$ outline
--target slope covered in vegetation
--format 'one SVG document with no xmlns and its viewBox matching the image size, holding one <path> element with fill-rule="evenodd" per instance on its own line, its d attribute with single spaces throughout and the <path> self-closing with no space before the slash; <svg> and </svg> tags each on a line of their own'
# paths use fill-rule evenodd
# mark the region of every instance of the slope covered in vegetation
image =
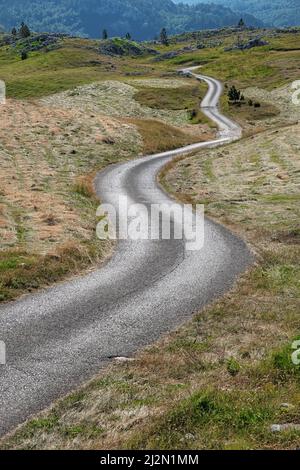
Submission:
<svg viewBox="0 0 300 470">
<path fill-rule="evenodd" d="M 300 5 L 298 0 L 285 0 L 287 1 L 279 0 L 265 1 L 255 0 L 214 0 L 214 2 L 230 8 L 235 11 L 239 11 L 243 13 L 249 13 L 254 15 L 268 25 L 271 25 L 279 27 L 288 26 L 296 26 L 300 24 Z M 185 3 L 190 4 L 206 3 L 206 0 L 184 0 Z M 175 0 L 177 3 L 181 2 L 181 0 Z"/>
<path fill-rule="evenodd" d="M 211 4 L 189 6 L 183 4 L 177 5 L 170 0 L 79 0 L 45 0 L 41 3 L 37 0 L 13 0 L 9 3 L 4 0 L 0 0 L 1 14 L 0 22 L 5 29 L 10 29 L 22 20 L 26 21 L 36 31 L 58 31 L 94 37 L 99 37 L 106 28 L 111 36 L 125 35 L 128 31 L 136 39 L 149 39 L 157 35 L 162 27 L 167 27 L 170 33 L 176 33 L 198 29 L 215 28 L 237 24 L 239 16 L 230 9 Z M 260 24 L 253 16 L 247 15 L 246 19 L 249 24 L 256 26 Z"/>
</svg>

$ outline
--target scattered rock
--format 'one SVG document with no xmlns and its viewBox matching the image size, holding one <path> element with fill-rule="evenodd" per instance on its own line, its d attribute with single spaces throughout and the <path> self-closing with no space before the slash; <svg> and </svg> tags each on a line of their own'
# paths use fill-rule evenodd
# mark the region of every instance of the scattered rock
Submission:
<svg viewBox="0 0 300 470">
<path fill-rule="evenodd" d="M 138 76 L 142 76 L 145 74 L 142 72 L 127 72 L 126 71 L 125 76 L 134 77 Z"/>
<path fill-rule="evenodd" d="M 114 358 L 116 362 L 123 363 L 130 362 L 134 362 L 135 359 L 133 358 L 125 357 L 119 356 L 121 357 L 116 357 Z"/>
<path fill-rule="evenodd" d="M 53 216 L 50 216 L 48 217 L 44 220 L 47 225 L 49 226 L 53 226 L 57 225 L 57 222 Z"/>
<path fill-rule="evenodd" d="M 59 254 L 51 253 L 53 254 L 48 254 L 48 257 L 52 260 L 56 261 L 60 261 L 61 260 L 61 256 L 57 255 Z"/>
<path fill-rule="evenodd" d="M 276 33 L 281 34 L 299 34 L 300 32 L 299 28 L 287 27 L 283 28 L 280 28 L 276 29 Z"/>
<path fill-rule="evenodd" d="M 278 175 L 277 173 L 277 178 L 283 180 L 288 180 L 289 178 L 288 174 L 284 173 L 279 173 Z"/>
<path fill-rule="evenodd" d="M 280 406 L 281 408 L 286 409 L 292 409 L 296 407 L 292 404 L 288 403 L 282 403 Z"/>
<path fill-rule="evenodd" d="M 109 145 L 113 145 L 115 144 L 115 140 L 110 137 L 107 136 L 103 138 L 102 141 L 104 143 Z"/>
<path fill-rule="evenodd" d="M 123 39 L 115 38 L 116 39 L 107 40 L 103 41 L 100 46 L 99 51 L 100 54 L 111 56 L 139 56 L 149 54 L 155 55 L 159 53 L 153 49 L 147 48 L 141 44 L 131 41 Z"/>
<path fill-rule="evenodd" d="M 14 48 L 22 49 L 22 51 L 26 53 L 38 51 L 44 49 L 48 51 L 52 50 L 58 47 L 58 44 L 62 38 L 67 37 L 67 34 L 51 33 L 37 33 L 39 34 L 32 33 L 29 37 L 25 38 L 16 37 L 11 35 L 5 36 L 0 45 L 4 45 L 3 44 L 12 46 Z"/>
<path fill-rule="evenodd" d="M 157 62 L 165 60 L 172 59 L 180 55 L 180 51 L 171 51 L 160 55 L 153 60 L 156 62 Z"/>
<path fill-rule="evenodd" d="M 227 52 L 227 51 L 238 50 L 245 50 L 257 47 L 260 47 L 268 45 L 268 42 L 265 41 L 260 38 L 255 38 L 250 40 L 246 43 L 235 44 L 234 46 L 223 49 Z"/>
<path fill-rule="evenodd" d="M 162 54 L 159 54 L 158 57 L 154 58 L 154 61 L 157 62 L 165 60 L 167 60 L 175 58 L 178 56 L 187 52 L 192 52 L 197 51 L 197 49 L 205 47 L 206 46 L 201 47 L 195 46 L 197 47 L 188 46 L 181 49 L 167 52 Z"/>
</svg>

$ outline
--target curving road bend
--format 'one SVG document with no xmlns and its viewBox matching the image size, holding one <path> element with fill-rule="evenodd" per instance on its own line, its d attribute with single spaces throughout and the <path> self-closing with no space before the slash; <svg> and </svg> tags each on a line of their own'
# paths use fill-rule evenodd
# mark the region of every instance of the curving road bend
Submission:
<svg viewBox="0 0 300 470">
<path fill-rule="evenodd" d="M 209 220 L 205 220 L 205 247 L 199 251 L 186 251 L 185 240 L 120 241 L 116 253 L 107 265 L 91 273 L 23 298 L 18 301 L 0 306 L 0 339 L 7 343 L 7 366 L 0 366 L 0 436 L 4 434 L 58 398 L 92 377 L 114 357 L 131 355 L 188 319 L 210 301 L 220 296 L 232 286 L 237 276 L 246 269 L 253 259 L 244 242 L 222 227 Z M 222 145 L 238 138 L 241 133 L 240 128 L 220 113 L 218 103 L 223 86 L 216 80 L 195 74 L 194 69 L 187 69 L 182 72 L 208 83 L 209 90 L 202 104 L 204 113 L 216 122 L 220 129 L 220 134 L 216 140 L 193 145 L 177 150 L 143 158 L 123 164 L 110 167 L 98 175 L 95 181 L 96 191 L 103 202 L 117 204 L 119 195 L 127 196 L 131 202 L 142 202 L 147 205 L 158 202 L 170 205 L 174 203 L 156 184 L 156 173 L 174 156 L 198 149 Z M 175 217 L 173 221 L 174 227 L 177 222 Z"/>
</svg>

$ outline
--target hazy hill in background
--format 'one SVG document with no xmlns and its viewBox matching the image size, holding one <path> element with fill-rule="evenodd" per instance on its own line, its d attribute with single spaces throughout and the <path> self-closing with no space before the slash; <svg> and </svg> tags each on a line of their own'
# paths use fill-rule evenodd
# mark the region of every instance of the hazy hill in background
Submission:
<svg viewBox="0 0 300 470">
<path fill-rule="evenodd" d="M 187 31 L 236 25 L 240 15 L 228 8 L 219 5 L 202 3 L 197 5 L 177 4 L 170 0 L 32 0 L 0 0 L 0 23 L 7 31 L 24 20 L 32 29 L 38 31 L 61 32 L 100 38 L 102 29 L 106 28 L 111 36 L 125 35 L 128 31 L 135 39 L 151 39 L 158 34 L 162 27 L 166 27 L 170 33 L 179 33 Z M 257 19 L 250 15 L 245 15 L 246 23 L 256 26 L 262 25 Z"/>
<path fill-rule="evenodd" d="M 300 0 L 267 0 L 269 1 L 261 0 L 214 0 L 215 5 L 217 3 L 243 13 L 247 13 L 255 15 L 259 19 L 266 23 L 267 25 L 280 27 L 287 26 L 300 26 Z M 184 1 L 185 3 L 194 4 L 205 3 L 205 0 L 173 0 L 177 3 Z"/>
</svg>

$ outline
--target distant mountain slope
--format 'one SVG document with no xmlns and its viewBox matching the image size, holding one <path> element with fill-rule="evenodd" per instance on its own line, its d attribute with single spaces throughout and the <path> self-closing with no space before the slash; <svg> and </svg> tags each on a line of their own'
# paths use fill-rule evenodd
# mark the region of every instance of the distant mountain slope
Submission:
<svg viewBox="0 0 300 470">
<path fill-rule="evenodd" d="M 214 0 L 214 3 L 229 7 L 235 11 L 239 11 L 253 14 L 259 19 L 269 25 L 273 25 L 278 27 L 289 26 L 300 26 L 300 0 Z M 173 0 L 177 3 L 184 1 L 185 3 L 192 4 L 206 3 L 207 0 Z"/>
<path fill-rule="evenodd" d="M 170 33 L 176 33 L 193 30 L 236 25 L 240 16 L 230 9 L 219 5 L 209 4 L 192 5 L 176 4 L 170 0 L 46 0 L 42 2 L 38 0 L 0 0 L 0 24 L 9 29 L 24 20 L 34 29 L 38 31 L 46 31 L 65 32 L 95 37 L 99 37 L 103 28 L 107 28 L 111 35 L 123 35 L 129 32 L 137 39 L 149 39 L 158 33 L 162 27 L 166 27 Z M 254 26 L 261 25 L 260 21 L 248 14 L 247 21 Z"/>
</svg>

